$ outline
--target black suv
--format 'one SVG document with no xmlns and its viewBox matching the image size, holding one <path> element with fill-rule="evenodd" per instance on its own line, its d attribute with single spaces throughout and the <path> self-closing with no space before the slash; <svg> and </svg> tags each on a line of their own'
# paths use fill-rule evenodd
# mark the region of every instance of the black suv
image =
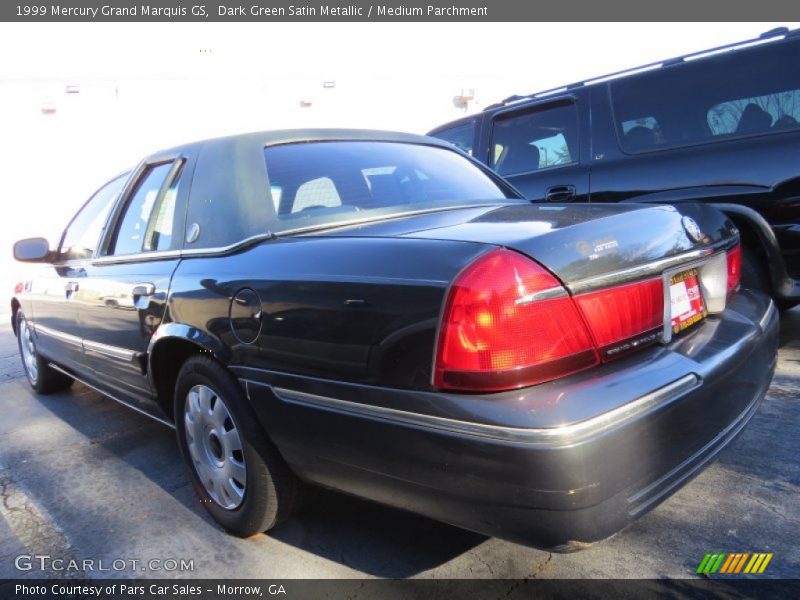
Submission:
<svg viewBox="0 0 800 600">
<path fill-rule="evenodd" d="M 675 204 L 700 201 L 717 203 L 739 227 L 744 245 L 743 276 L 748 286 L 769 291 L 784 309 L 800 302 L 800 53 L 800 30 L 779 29 L 765 33 L 758 38 L 526 96 L 513 96 L 476 114 L 438 127 L 429 134 L 449 141 L 496 170 L 533 201 L 652 202 Z"/>
</svg>

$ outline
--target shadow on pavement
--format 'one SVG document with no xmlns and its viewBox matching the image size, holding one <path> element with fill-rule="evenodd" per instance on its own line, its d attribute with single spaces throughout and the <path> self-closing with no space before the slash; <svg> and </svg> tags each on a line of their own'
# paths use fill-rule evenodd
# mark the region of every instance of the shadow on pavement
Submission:
<svg viewBox="0 0 800 600">
<path fill-rule="evenodd" d="M 307 501 L 302 513 L 268 532 L 270 538 L 370 575 L 381 577 L 408 577 L 444 564 L 484 542 L 486 537 L 400 510 L 332 491 L 310 486 Z M 89 441 L 135 468 L 191 511 L 201 516 L 208 528 L 219 528 L 195 500 L 194 493 L 186 493 L 189 480 L 171 430 L 108 399 L 76 382 L 69 392 L 55 396 L 39 396 L 35 399 L 50 412 L 85 436 Z"/>
</svg>

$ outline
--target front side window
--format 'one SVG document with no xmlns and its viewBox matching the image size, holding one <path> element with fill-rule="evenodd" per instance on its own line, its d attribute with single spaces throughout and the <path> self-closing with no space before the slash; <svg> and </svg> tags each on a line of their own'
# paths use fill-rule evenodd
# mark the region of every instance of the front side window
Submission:
<svg viewBox="0 0 800 600">
<path fill-rule="evenodd" d="M 492 141 L 492 163 L 496 171 L 502 175 L 512 175 L 531 172 L 547 168 L 566 166 L 578 162 L 577 106 L 571 102 L 552 107 L 502 116 L 494 122 Z"/>
<path fill-rule="evenodd" d="M 174 164 L 169 162 L 149 167 L 140 179 L 122 214 L 108 253 L 117 256 L 168 248 L 172 233 L 173 215 L 170 211 L 174 211 L 177 189 L 161 193 Z"/>
<path fill-rule="evenodd" d="M 474 120 L 452 128 L 443 130 L 432 134 L 433 136 L 451 143 L 463 151 L 472 156 L 474 148 L 475 134 L 476 125 Z"/>
<path fill-rule="evenodd" d="M 267 146 L 265 153 L 269 190 L 282 230 L 412 211 L 494 202 L 508 198 L 510 194 L 487 174 L 460 154 L 445 148 L 407 143 L 360 141 L 339 141 Z"/>
<path fill-rule="evenodd" d="M 127 178 L 127 173 L 118 177 L 101 187 L 82 208 L 72 221 L 65 231 L 59 254 L 63 260 L 74 260 L 91 258 L 96 250 L 111 208 L 118 197 Z"/>
</svg>

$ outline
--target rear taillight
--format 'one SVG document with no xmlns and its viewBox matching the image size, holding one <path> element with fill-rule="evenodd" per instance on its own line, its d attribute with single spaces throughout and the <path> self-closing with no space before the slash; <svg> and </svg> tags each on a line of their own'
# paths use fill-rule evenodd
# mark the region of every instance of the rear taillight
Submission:
<svg viewBox="0 0 800 600">
<path fill-rule="evenodd" d="M 523 387 L 558 378 L 599 363 L 598 356 L 586 327 L 572 299 L 554 276 L 535 262 L 513 251 L 498 249 L 485 254 L 463 270 L 451 286 L 441 322 L 434 369 L 434 385 L 439 388 L 479 391 L 493 391 Z"/>
<path fill-rule="evenodd" d="M 575 299 L 588 325 L 601 356 L 605 359 L 616 358 L 645 344 L 657 341 L 664 325 L 664 292 L 662 278 L 656 278 L 618 286 L 603 290 L 577 295 Z"/>
<path fill-rule="evenodd" d="M 741 245 L 737 244 L 736 246 L 727 252 L 727 293 L 730 294 L 738 288 L 741 280 Z"/>
<path fill-rule="evenodd" d="M 20 294 L 23 292 L 25 287 L 23 282 L 17 282 L 15 285 L 14 290 L 14 294 Z"/>
</svg>

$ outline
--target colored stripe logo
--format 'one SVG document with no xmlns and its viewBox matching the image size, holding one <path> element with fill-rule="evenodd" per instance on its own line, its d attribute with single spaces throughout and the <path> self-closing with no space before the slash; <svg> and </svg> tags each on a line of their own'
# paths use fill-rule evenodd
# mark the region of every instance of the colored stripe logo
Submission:
<svg viewBox="0 0 800 600">
<path fill-rule="evenodd" d="M 696 570 L 696 574 L 763 574 L 767 566 L 773 557 L 773 553 L 707 553 Z"/>
</svg>

